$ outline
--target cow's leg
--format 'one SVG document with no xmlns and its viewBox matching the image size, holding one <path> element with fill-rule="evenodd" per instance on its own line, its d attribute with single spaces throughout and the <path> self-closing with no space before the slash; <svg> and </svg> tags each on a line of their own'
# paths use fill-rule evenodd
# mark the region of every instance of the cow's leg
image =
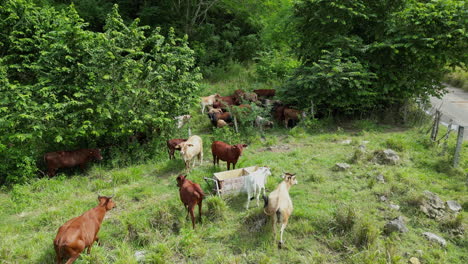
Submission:
<svg viewBox="0 0 468 264">
<path fill-rule="evenodd" d="M 48 168 L 48 176 L 51 177 L 55 176 L 55 169 L 53 168 Z"/>
<path fill-rule="evenodd" d="M 256 199 L 257 207 L 259 207 L 259 199 L 261 192 L 261 188 L 259 188 Z"/>
<path fill-rule="evenodd" d="M 273 213 L 272 218 L 272 225 L 274 237 L 274 242 L 276 239 L 276 229 L 277 217 L 276 213 L 277 212 Z"/>
<path fill-rule="evenodd" d="M 251 198 L 251 193 L 249 190 L 247 194 L 249 195 L 247 195 L 248 197 L 246 207 L 246 209 L 249 209 L 249 206 Z"/>
<path fill-rule="evenodd" d="M 202 114 L 204 114 L 205 105 L 202 103 L 201 102 L 201 106 Z"/>
<path fill-rule="evenodd" d="M 289 119 L 287 118 L 285 118 L 284 121 L 285 128 L 288 128 L 288 123 Z"/>
<path fill-rule="evenodd" d="M 189 205 L 189 210 L 191 217 L 192 221 L 193 229 L 195 229 L 195 218 L 193 210 L 194 210 L 194 205 Z"/>
<path fill-rule="evenodd" d="M 227 170 L 230 170 L 230 164 L 231 163 L 227 162 Z"/>
<path fill-rule="evenodd" d="M 235 169 L 235 167 L 236 163 L 233 163 L 233 169 Z"/>
<path fill-rule="evenodd" d="M 203 149 L 202 149 L 199 155 L 200 163 L 201 166 L 203 162 Z"/>
<path fill-rule="evenodd" d="M 213 165 L 216 166 L 216 155 L 214 154 L 212 154 L 213 158 Z"/>
<path fill-rule="evenodd" d="M 70 257 L 66 263 L 67 264 L 72 264 L 79 256 L 79 254 L 77 254 L 75 255 Z"/>
<path fill-rule="evenodd" d="M 54 241 L 54 247 L 56 254 L 56 264 L 61 264 L 62 262 L 62 257 L 60 253 L 60 249 L 59 246 L 56 245 Z"/>
</svg>

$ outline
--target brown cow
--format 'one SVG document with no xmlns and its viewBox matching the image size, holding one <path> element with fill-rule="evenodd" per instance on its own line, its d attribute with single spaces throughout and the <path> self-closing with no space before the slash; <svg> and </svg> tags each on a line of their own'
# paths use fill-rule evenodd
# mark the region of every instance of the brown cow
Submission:
<svg viewBox="0 0 468 264">
<path fill-rule="evenodd" d="M 183 139 L 177 138 L 179 139 L 171 139 L 166 141 L 167 143 L 168 151 L 170 160 L 171 159 L 175 159 L 175 155 L 174 155 L 176 150 L 180 151 L 180 149 L 176 149 L 176 146 L 181 143 L 187 141 L 187 139 Z"/>
<path fill-rule="evenodd" d="M 195 223 L 194 208 L 198 203 L 199 213 L 199 219 L 202 223 L 202 203 L 204 196 L 203 190 L 201 189 L 200 185 L 193 182 L 187 179 L 186 180 L 187 175 L 179 175 L 176 180 L 177 180 L 177 185 L 179 189 L 180 198 L 184 205 L 187 210 L 187 218 L 190 212 L 193 228 L 195 230 Z"/>
<path fill-rule="evenodd" d="M 276 90 L 274 89 L 256 89 L 258 90 L 253 90 L 258 96 L 271 97 L 275 96 Z"/>
<path fill-rule="evenodd" d="M 220 108 L 224 110 L 223 111 L 229 106 L 235 105 L 235 100 L 234 96 L 219 96 L 221 97 L 217 97 L 217 101 L 221 103 Z"/>
<path fill-rule="evenodd" d="M 293 125 L 297 124 L 297 123 L 299 120 L 300 116 L 305 117 L 305 112 L 299 110 L 288 108 L 284 108 L 283 113 L 284 118 L 284 122 L 285 128 L 288 128 L 288 124 L 291 119 L 293 121 Z"/>
<path fill-rule="evenodd" d="M 47 166 L 48 170 L 48 176 L 54 176 L 57 169 L 62 168 L 67 168 L 71 167 L 80 166 L 83 170 L 88 162 L 93 159 L 99 160 L 103 159 L 101 155 L 100 149 L 79 149 L 81 150 L 69 151 L 63 151 L 51 152 L 44 154 L 44 160 Z"/>
<path fill-rule="evenodd" d="M 224 112 L 226 113 L 209 113 L 208 116 L 213 126 L 217 126 L 217 122 L 218 120 L 222 120 L 226 122 L 226 123 L 230 123 L 233 121 L 232 116 L 229 112 Z"/>
<path fill-rule="evenodd" d="M 235 166 L 239 158 L 242 154 L 243 148 L 245 148 L 249 145 L 244 144 L 230 145 L 221 141 L 214 141 L 212 144 L 212 148 L 213 162 L 214 165 L 218 164 L 219 166 L 219 161 L 220 159 L 227 162 L 227 170 L 230 170 L 230 165 L 232 162 L 233 166 L 233 169 L 235 169 Z"/>
<path fill-rule="evenodd" d="M 64 258 L 69 257 L 67 264 L 73 263 L 86 248 L 88 248 L 87 253 L 90 254 L 91 248 L 94 242 L 98 240 L 98 233 L 102 222 L 107 211 L 108 211 L 115 207 L 115 203 L 112 201 L 112 197 L 98 196 L 99 205 L 96 207 L 87 211 L 80 216 L 74 218 L 68 221 L 62 226 L 59 229 L 56 237 L 53 242 L 56 254 L 56 263 L 60 264 Z"/>
<path fill-rule="evenodd" d="M 235 90 L 233 95 L 234 101 L 236 105 L 240 105 L 241 104 L 243 99 L 244 99 L 245 91 L 242 90 L 242 89 L 239 89 Z"/>
</svg>

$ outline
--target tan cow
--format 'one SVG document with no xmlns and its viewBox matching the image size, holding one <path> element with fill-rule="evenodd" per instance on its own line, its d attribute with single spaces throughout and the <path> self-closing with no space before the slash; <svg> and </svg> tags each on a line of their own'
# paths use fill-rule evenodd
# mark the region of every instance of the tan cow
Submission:
<svg viewBox="0 0 468 264">
<path fill-rule="evenodd" d="M 66 264 L 71 264 L 76 260 L 85 248 L 88 248 L 87 253 L 90 254 L 91 247 L 95 241 L 98 241 L 98 233 L 102 222 L 107 211 L 108 211 L 115 207 L 115 203 L 112 201 L 112 197 L 98 196 L 99 206 L 87 211 L 80 216 L 74 218 L 68 221 L 62 226 L 59 229 L 56 237 L 54 240 L 54 246 L 56 253 L 56 263 L 61 264 L 64 259 L 69 258 Z"/>
<path fill-rule="evenodd" d="M 202 114 L 203 114 L 206 107 L 208 106 L 212 106 L 213 104 L 216 100 L 216 98 L 220 97 L 220 95 L 216 93 L 216 94 L 211 95 L 206 97 L 202 97 L 201 100 Z"/>
<path fill-rule="evenodd" d="M 174 148 L 179 149 L 180 149 L 181 154 L 185 162 L 186 168 L 189 171 L 191 167 L 190 164 L 193 159 L 193 163 L 192 168 L 195 164 L 195 156 L 197 156 L 201 165 L 202 164 L 203 156 L 203 144 L 202 140 L 199 136 L 195 135 L 194 135 L 186 139 L 188 140 L 179 144 Z"/>
<path fill-rule="evenodd" d="M 280 240 L 278 246 L 280 249 L 284 243 L 283 238 L 283 233 L 286 226 L 288 222 L 289 217 L 292 213 L 293 209 L 292 201 L 289 195 L 289 190 L 291 186 L 297 184 L 295 174 L 286 173 L 282 176 L 283 180 L 277 187 L 268 197 L 263 196 L 265 202 L 264 209 L 265 214 L 271 217 L 272 223 L 275 238 L 276 240 L 276 225 L 278 218 L 281 225 L 280 236 Z"/>
</svg>

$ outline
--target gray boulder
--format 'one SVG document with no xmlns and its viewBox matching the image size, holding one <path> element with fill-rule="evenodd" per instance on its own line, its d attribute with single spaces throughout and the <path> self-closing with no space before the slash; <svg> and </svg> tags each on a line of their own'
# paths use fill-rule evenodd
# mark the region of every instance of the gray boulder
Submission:
<svg viewBox="0 0 468 264">
<path fill-rule="evenodd" d="M 351 166 L 349 164 L 345 163 L 336 163 L 335 165 L 335 169 L 339 171 L 343 171 L 348 170 Z"/>
<path fill-rule="evenodd" d="M 458 212 L 462 210 L 462 209 L 461 205 L 457 202 L 453 200 L 450 200 L 446 202 L 447 206 L 448 209 L 453 212 Z"/>
<path fill-rule="evenodd" d="M 384 227 L 384 229 L 385 233 L 389 234 L 395 232 L 405 233 L 408 232 L 408 228 L 405 225 L 402 216 L 400 216 L 396 218 L 386 223 L 386 224 Z"/>
<path fill-rule="evenodd" d="M 400 158 L 396 152 L 390 149 L 385 149 L 387 150 L 379 150 L 374 152 L 374 156 L 373 161 L 378 164 L 385 165 L 395 165 L 399 163 L 400 159 Z"/>
<path fill-rule="evenodd" d="M 431 218 L 439 219 L 445 215 L 445 204 L 441 198 L 437 195 L 427 190 L 423 192 L 423 193 L 425 197 L 420 206 L 420 208 L 425 214 Z"/>
<path fill-rule="evenodd" d="M 423 235 L 430 241 L 435 242 L 445 247 L 447 243 L 446 240 L 435 234 L 428 232 L 424 232 Z"/>
</svg>

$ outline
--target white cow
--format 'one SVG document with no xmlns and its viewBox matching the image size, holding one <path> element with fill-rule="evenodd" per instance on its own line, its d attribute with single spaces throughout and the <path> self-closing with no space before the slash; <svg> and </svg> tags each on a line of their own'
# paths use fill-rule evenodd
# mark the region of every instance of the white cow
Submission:
<svg viewBox="0 0 468 264">
<path fill-rule="evenodd" d="M 252 173 L 248 176 L 246 177 L 245 182 L 245 186 L 247 193 L 248 197 L 246 207 L 246 209 L 249 209 L 250 200 L 252 200 L 255 196 L 256 194 L 257 204 L 257 208 L 259 205 L 259 199 L 261 192 L 262 188 L 263 190 L 263 195 L 265 195 L 265 187 L 267 180 L 267 176 L 271 175 L 271 170 L 267 167 L 260 167 L 258 170 Z"/>
<path fill-rule="evenodd" d="M 197 156 L 201 166 L 203 159 L 203 145 L 202 140 L 199 136 L 195 135 L 194 135 L 186 139 L 188 140 L 179 144 L 174 148 L 179 149 L 180 149 L 181 154 L 185 162 L 186 168 L 188 170 L 195 165 L 195 156 Z M 192 161 L 193 159 L 193 164 L 191 167 L 190 164 Z"/>
</svg>

